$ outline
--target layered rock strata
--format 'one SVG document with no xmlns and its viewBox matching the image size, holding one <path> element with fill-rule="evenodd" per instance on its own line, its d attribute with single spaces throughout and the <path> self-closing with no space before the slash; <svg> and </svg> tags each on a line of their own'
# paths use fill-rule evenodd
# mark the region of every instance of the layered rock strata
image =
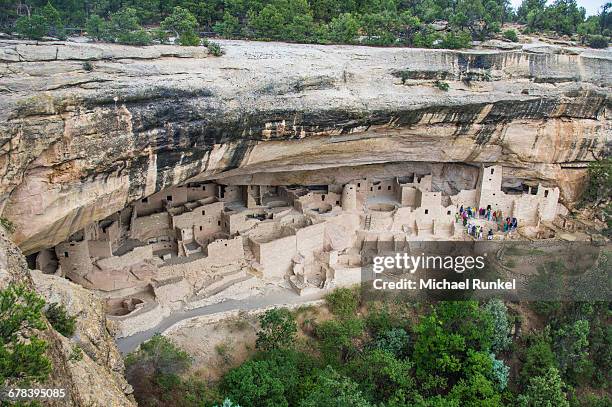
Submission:
<svg viewBox="0 0 612 407">
<path fill-rule="evenodd" d="M 605 154 L 611 141 L 610 118 L 611 52 L 526 45 L 523 49 L 506 51 L 484 50 L 459 51 L 222 41 L 226 54 L 215 58 L 199 47 L 152 46 L 144 48 L 96 44 L 58 43 L 31 43 L 4 41 L 0 45 L 0 207 L 3 216 L 13 221 L 17 228 L 13 238 L 27 254 L 56 244 L 93 221 L 102 219 L 140 198 L 190 179 L 242 184 L 325 184 L 353 177 L 353 172 L 386 175 L 407 165 L 445 174 L 443 187 L 452 189 L 483 163 L 504 165 L 510 177 L 560 188 L 562 202 L 569 207 L 576 201 L 584 184 L 585 164 Z M 449 83 L 449 91 L 440 90 L 435 81 Z"/>
</svg>

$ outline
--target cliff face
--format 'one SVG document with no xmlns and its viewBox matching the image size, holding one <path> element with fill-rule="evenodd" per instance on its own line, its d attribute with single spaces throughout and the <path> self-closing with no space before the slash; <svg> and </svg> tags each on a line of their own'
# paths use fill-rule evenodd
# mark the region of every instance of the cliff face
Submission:
<svg viewBox="0 0 612 407">
<path fill-rule="evenodd" d="M 124 365 L 117 349 L 104 313 L 102 302 L 91 292 L 60 277 L 45 275 L 37 271 L 29 272 L 25 259 L 18 248 L 8 240 L 2 227 L 0 227 L 0 289 L 4 289 L 11 282 L 21 283 L 42 295 L 48 303 L 55 302 L 65 306 L 68 314 L 77 316 L 75 335 L 69 339 L 54 331 L 48 323 L 46 330 L 40 332 L 39 336 L 47 342 L 47 355 L 53 366 L 47 382 L 41 384 L 40 388 L 66 388 L 67 398 L 45 400 L 44 405 L 54 407 L 108 407 L 127 407 L 137 405 L 126 393 L 131 393 L 131 388 L 123 377 Z M 82 358 L 72 356 L 76 346 L 82 350 Z"/>
<path fill-rule="evenodd" d="M 322 183 L 338 180 L 352 170 L 378 174 L 396 165 L 435 166 L 438 173 L 460 178 L 478 163 L 501 163 L 508 176 L 561 187 L 563 203 L 571 206 L 582 190 L 585 163 L 603 154 L 610 144 L 610 86 L 612 82 L 612 54 L 606 51 L 557 49 L 533 46 L 511 51 L 458 51 L 330 46 L 224 41 L 226 56 L 208 57 L 204 48 L 157 46 L 143 48 L 93 44 L 55 44 L 0 43 L 0 202 L 1 213 L 17 225 L 14 239 L 26 253 L 56 244 L 90 222 L 106 217 L 132 201 L 191 178 L 224 179 L 229 183 Z M 433 85 L 435 80 L 447 81 L 451 88 L 446 92 Z"/>
</svg>

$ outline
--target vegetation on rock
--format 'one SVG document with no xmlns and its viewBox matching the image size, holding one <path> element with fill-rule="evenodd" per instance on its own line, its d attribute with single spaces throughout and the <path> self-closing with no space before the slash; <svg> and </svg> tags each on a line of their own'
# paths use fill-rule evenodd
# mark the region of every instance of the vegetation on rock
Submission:
<svg viewBox="0 0 612 407">
<path fill-rule="evenodd" d="M 503 34 L 504 38 L 510 41 L 514 42 L 518 42 L 518 37 L 515 30 L 511 30 L 511 29 L 503 32 Z"/>
<path fill-rule="evenodd" d="M 511 342 L 508 309 L 502 301 L 494 300 L 481 304 L 474 301 L 442 302 L 431 304 L 364 302 L 354 290 L 340 289 L 327 296 L 327 306 L 334 314 L 319 320 L 298 322 L 293 318 L 302 314 L 280 309 L 270 310 L 260 316 L 261 327 L 258 336 L 258 348 L 246 361 L 228 370 L 218 384 L 200 386 L 200 398 L 168 404 L 179 406 L 245 405 L 252 406 L 352 406 L 363 407 L 386 406 L 534 406 L 547 405 L 580 407 L 606 405 L 612 360 L 608 318 L 610 303 L 561 303 L 559 308 L 540 317 L 544 327 Z M 156 400 L 164 400 L 184 390 L 184 383 L 194 379 L 179 379 L 167 394 L 148 390 L 148 396 L 155 394 Z M 295 335 L 295 325 L 306 329 Z M 142 388 L 135 387 L 139 401 Z M 592 391 L 598 385 L 602 391 Z"/>
<path fill-rule="evenodd" d="M 448 91 L 450 89 L 450 85 L 447 82 L 439 81 L 438 80 L 433 82 L 434 86 L 440 90 L 444 91 Z"/>
<path fill-rule="evenodd" d="M 60 304 L 55 303 L 51 303 L 45 311 L 45 315 L 47 319 L 54 329 L 61 334 L 66 337 L 70 337 L 74 334 L 76 327 L 76 316 L 69 316 L 64 306 Z"/>
<path fill-rule="evenodd" d="M 198 24 L 196 18 L 186 9 L 178 6 L 173 9 L 172 14 L 164 19 L 161 23 L 161 28 L 173 32 L 176 38 L 175 42 L 184 46 L 196 46 L 200 44 L 200 39 L 197 31 L 196 31 Z"/>
<path fill-rule="evenodd" d="M 584 43 L 596 47 L 601 47 L 608 42 L 611 32 L 610 2 L 603 6 L 599 15 L 585 18 L 585 10 L 577 6 L 576 0 L 557 0 L 549 4 L 542 0 L 524 0 L 515 13 L 506 0 L 351 1 L 341 0 L 269 0 L 261 1 L 215 0 L 210 2 L 186 0 L 107 1 L 90 4 L 81 0 L 44 2 L 37 0 L 22 1 L 8 0 L 0 4 L 0 27 L 14 27 L 17 32 L 28 38 L 39 39 L 46 35 L 64 37 L 63 24 L 73 27 L 86 27 L 88 34 L 92 38 L 144 46 L 151 41 L 151 35 L 139 25 L 161 24 L 162 29 L 173 31 L 177 43 L 184 45 L 199 45 L 199 31 L 212 31 L 226 38 L 244 38 L 315 43 L 330 43 L 449 48 L 469 48 L 471 40 L 485 40 L 499 33 L 503 24 L 509 22 L 519 22 L 526 26 L 526 32 L 554 32 L 560 35 L 579 34 Z M 510 29 L 503 34 L 508 40 L 517 41 Z"/>
<path fill-rule="evenodd" d="M 38 336 L 38 331 L 45 330 L 46 326 L 44 319 L 43 310 L 45 303 L 43 299 L 23 285 L 17 284 L 11 284 L 5 289 L 0 291 L 0 383 L 5 387 L 29 386 L 34 383 L 39 383 L 47 379 L 52 367 L 51 363 L 46 355 L 47 343 Z"/>
<path fill-rule="evenodd" d="M 603 234 L 612 238 L 612 157 L 606 157 L 598 161 L 593 161 L 589 163 L 588 172 L 588 178 L 589 182 L 583 194 L 582 201 L 582 205 L 587 205 L 600 206 L 600 216 L 606 225 Z"/>
<path fill-rule="evenodd" d="M 150 340 L 140 346 L 139 350 L 127 356 L 125 360 L 126 368 L 126 377 L 134 389 L 136 399 L 139 405 L 155 405 L 191 407 L 202 406 L 203 400 L 211 400 L 217 396 L 212 396 L 206 385 L 199 380 L 189 378 L 185 380 L 182 376 L 192 364 L 192 358 L 164 336 L 157 334 Z"/>
<path fill-rule="evenodd" d="M 265 312 L 259 319 L 261 329 L 257 334 L 256 346 L 265 351 L 290 347 L 294 341 L 297 328 L 295 320 L 289 310 L 281 308 L 275 308 Z"/>
<path fill-rule="evenodd" d="M 13 223 L 9 220 L 3 217 L 0 217 L 0 226 L 2 226 L 8 233 L 12 233 L 15 231 L 15 227 Z"/>
</svg>

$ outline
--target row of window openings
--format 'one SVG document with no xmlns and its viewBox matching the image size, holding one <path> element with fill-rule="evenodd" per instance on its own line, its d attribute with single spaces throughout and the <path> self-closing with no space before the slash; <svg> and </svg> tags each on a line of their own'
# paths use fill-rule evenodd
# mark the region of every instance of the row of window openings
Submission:
<svg viewBox="0 0 612 407">
<path fill-rule="evenodd" d="M 425 214 L 428 214 L 429 212 L 428 208 L 427 210 L 426 208 L 424 211 Z M 449 209 L 447 212 L 447 215 L 451 215 L 451 211 Z"/>
<path fill-rule="evenodd" d="M 170 202 L 173 201 L 173 197 L 170 195 L 166 197 L 166 200 Z M 144 203 L 148 203 L 148 197 L 144 197 L 146 198 L 141 199 L 141 202 Z M 204 190 L 205 190 L 204 186 L 203 189 Z"/>
<path fill-rule="evenodd" d="M 199 228 L 200 232 L 201 231 L 203 230 L 203 226 L 200 225 Z M 217 222 L 218 226 L 221 226 L 221 221 L 219 221 Z"/>
</svg>

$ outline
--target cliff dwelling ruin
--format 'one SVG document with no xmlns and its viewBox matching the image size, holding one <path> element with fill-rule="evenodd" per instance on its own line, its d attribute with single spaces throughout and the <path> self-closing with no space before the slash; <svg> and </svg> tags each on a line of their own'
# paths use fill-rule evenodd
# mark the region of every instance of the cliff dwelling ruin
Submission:
<svg viewBox="0 0 612 407">
<path fill-rule="evenodd" d="M 247 298 L 277 287 L 313 297 L 329 288 L 359 282 L 363 242 L 411 242 L 473 239 L 459 215 L 461 208 L 484 208 L 501 215 L 494 220 L 481 216 L 469 221 L 494 238 L 555 238 L 582 225 L 569 214 L 582 193 L 588 162 L 603 155 L 609 144 L 608 59 L 596 51 L 548 54 L 535 45 L 511 51 L 480 50 L 442 53 L 438 50 L 324 47 L 228 41 L 224 58 L 211 58 L 196 47 L 173 48 L 151 47 L 147 57 L 132 48 L 105 44 L 5 44 L 5 57 L 14 71 L 6 77 L 16 91 L 3 98 L 7 152 L 1 157 L 14 168 L 2 177 L 1 214 L 16 225 L 12 239 L 28 257 L 30 268 L 69 279 L 104 299 L 110 319 L 118 323 L 120 338 L 155 327 L 173 313 L 199 308 L 228 299 Z M 515 218 L 519 227 L 508 235 L 499 219 Z M 451 87 L 447 92 L 433 86 L 433 77 L 446 77 Z M 22 79 L 31 65 L 40 67 L 41 74 Z M 483 75 L 487 80 L 461 81 L 467 75 Z M 82 70 L 84 60 L 93 61 L 94 71 Z M 50 62 L 46 55 L 60 55 Z"/>
<path fill-rule="evenodd" d="M 502 188 L 503 167 L 499 166 L 481 166 L 475 189 L 460 190 L 456 195 L 447 195 L 432 188 L 432 174 L 414 174 L 388 179 L 356 179 L 346 184 L 301 186 L 291 185 L 225 185 L 212 182 L 189 182 L 157 192 L 136 202 L 107 218 L 89 225 L 53 248 L 35 254 L 36 269 L 59 275 L 101 294 L 107 301 L 109 317 L 119 322 L 124 336 L 155 325 L 164 316 L 189 304 L 193 306 L 242 282 L 253 280 L 266 284 L 287 282 L 299 295 L 334 286 L 358 283 L 360 278 L 361 249 L 364 242 L 403 242 L 425 240 L 461 240 L 475 238 L 466 234 L 459 212 L 464 208 L 481 208 L 503 214 L 501 218 L 516 218 L 524 235 L 552 224 L 559 212 L 559 189 L 542 187 Z M 495 240 L 504 236 L 503 222 L 484 217 L 474 219 L 485 230 L 491 230 Z"/>
</svg>

